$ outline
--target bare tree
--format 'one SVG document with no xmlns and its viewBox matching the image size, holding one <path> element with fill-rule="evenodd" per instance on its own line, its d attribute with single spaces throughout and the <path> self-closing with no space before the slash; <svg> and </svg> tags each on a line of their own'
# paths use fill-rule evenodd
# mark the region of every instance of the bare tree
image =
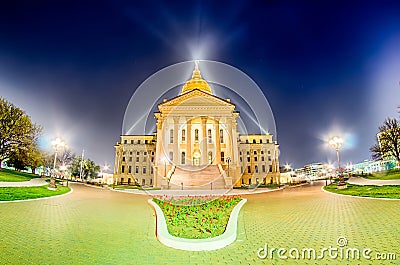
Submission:
<svg viewBox="0 0 400 265">
<path fill-rule="evenodd" d="M 377 135 L 377 143 L 370 148 L 370 150 L 372 153 L 372 158 L 376 160 L 391 157 L 395 158 L 400 165 L 400 125 L 398 120 L 396 119 L 387 118 L 384 122 L 384 124 L 379 127 L 379 132 Z"/>
</svg>

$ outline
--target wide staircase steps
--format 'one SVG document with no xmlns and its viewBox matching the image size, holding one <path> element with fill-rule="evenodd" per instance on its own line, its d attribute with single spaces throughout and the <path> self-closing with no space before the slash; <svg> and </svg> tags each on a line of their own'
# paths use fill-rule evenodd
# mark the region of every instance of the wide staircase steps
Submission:
<svg viewBox="0 0 400 265">
<path fill-rule="evenodd" d="M 170 189 L 174 189 L 197 190 L 224 189 L 225 189 L 225 183 L 224 179 L 219 170 L 217 165 L 209 165 L 205 167 L 189 166 L 184 166 L 176 167 L 174 172 L 171 177 L 170 185 Z"/>
</svg>

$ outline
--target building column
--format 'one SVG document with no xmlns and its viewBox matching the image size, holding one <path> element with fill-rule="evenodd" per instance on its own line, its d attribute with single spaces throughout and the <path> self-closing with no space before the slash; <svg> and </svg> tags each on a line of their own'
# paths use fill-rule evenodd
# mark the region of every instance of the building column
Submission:
<svg viewBox="0 0 400 265">
<path fill-rule="evenodd" d="M 221 162 L 221 150 L 220 135 L 219 118 L 215 118 L 215 139 L 216 137 L 215 141 L 216 145 L 215 156 L 216 163 L 214 164 L 220 164 Z"/>
<path fill-rule="evenodd" d="M 191 162 L 188 164 L 192 165 L 192 151 L 191 130 L 191 119 L 192 118 L 188 117 L 186 119 L 186 160 Z"/>
<path fill-rule="evenodd" d="M 207 135 L 207 131 L 206 124 L 208 117 L 203 117 L 205 116 L 201 117 L 202 132 L 202 136 L 201 153 L 201 165 L 205 165 L 209 163 L 208 162 L 207 155 L 208 157 L 207 150 L 207 140 L 208 142 Z"/>
<path fill-rule="evenodd" d="M 156 150 L 155 166 L 154 175 L 154 186 L 157 187 L 161 187 L 162 182 L 161 181 L 162 176 L 164 176 L 164 166 L 162 166 L 164 162 L 163 159 L 164 159 L 163 144 L 163 122 L 164 122 L 163 118 L 159 117 L 157 117 L 157 125 L 156 123 L 157 129 Z"/>
<path fill-rule="evenodd" d="M 226 151 L 226 155 L 225 159 L 228 157 L 230 157 L 232 162 L 236 161 L 234 159 L 232 150 L 233 140 L 234 137 L 233 136 L 232 119 L 230 118 L 227 119 L 227 124 L 228 138 L 226 142 L 226 147 L 227 145 Z"/>
<path fill-rule="evenodd" d="M 178 137 L 179 123 L 179 117 L 173 117 L 174 124 L 173 131 L 173 162 L 175 165 L 179 164 L 179 157 L 180 159 L 179 150 L 179 141 Z"/>
</svg>

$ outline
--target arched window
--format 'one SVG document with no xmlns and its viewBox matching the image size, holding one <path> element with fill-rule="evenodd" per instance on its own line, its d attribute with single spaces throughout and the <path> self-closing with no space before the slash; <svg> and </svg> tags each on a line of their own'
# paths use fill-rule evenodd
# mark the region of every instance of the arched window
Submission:
<svg viewBox="0 0 400 265">
<path fill-rule="evenodd" d="M 181 164 L 185 164 L 186 156 L 185 152 L 182 152 L 181 155 Z"/>
<path fill-rule="evenodd" d="M 195 141 L 198 141 L 199 139 L 199 130 L 197 129 L 195 129 Z"/>
<path fill-rule="evenodd" d="M 174 138 L 173 133 L 174 133 L 173 129 L 170 129 L 170 143 L 172 144 L 174 142 Z"/>
</svg>

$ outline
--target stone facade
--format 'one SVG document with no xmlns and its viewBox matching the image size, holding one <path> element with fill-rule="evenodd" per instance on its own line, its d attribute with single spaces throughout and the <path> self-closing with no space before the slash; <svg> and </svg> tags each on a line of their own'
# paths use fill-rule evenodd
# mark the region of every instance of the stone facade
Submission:
<svg viewBox="0 0 400 265">
<path fill-rule="evenodd" d="M 170 181 L 177 167 L 182 169 L 195 168 L 202 169 L 211 166 L 218 167 L 220 173 L 224 176 L 226 187 L 234 185 L 279 182 L 278 144 L 274 142 L 271 134 L 259 135 L 261 134 L 239 135 L 237 128 L 237 120 L 239 114 L 229 99 L 223 99 L 213 95 L 210 86 L 201 76 L 197 63 L 192 77 L 183 87 L 180 95 L 171 99 L 166 99 L 158 105 L 158 112 L 154 113 L 156 120 L 156 126 L 157 130 L 153 136 L 144 136 L 122 135 L 120 141 L 115 145 L 116 155 L 114 170 L 115 183 L 133 184 L 134 183 L 146 186 L 163 187 Z"/>
</svg>

